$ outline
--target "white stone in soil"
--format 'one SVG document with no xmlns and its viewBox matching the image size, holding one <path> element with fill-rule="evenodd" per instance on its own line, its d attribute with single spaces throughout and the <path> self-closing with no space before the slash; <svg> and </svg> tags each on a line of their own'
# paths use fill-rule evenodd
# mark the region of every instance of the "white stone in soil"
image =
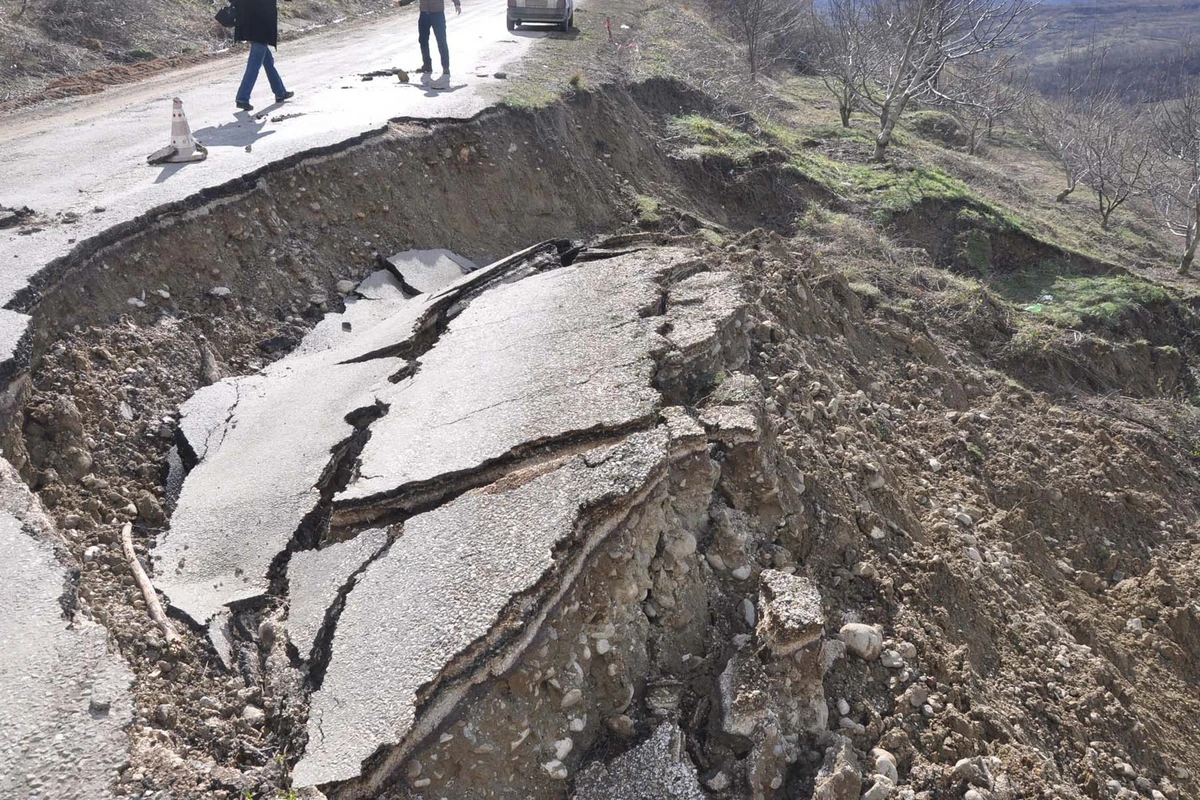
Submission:
<svg viewBox="0 0 1200 800">
<path fill-rule="evenodd" d="M 848 651 L 866 661 L 873 661 L 879 658 L 882 651 L 882 633 L 876 627 L 860 623 L 848 623 L 841 628 L 840 635 Z"/>
</svg>

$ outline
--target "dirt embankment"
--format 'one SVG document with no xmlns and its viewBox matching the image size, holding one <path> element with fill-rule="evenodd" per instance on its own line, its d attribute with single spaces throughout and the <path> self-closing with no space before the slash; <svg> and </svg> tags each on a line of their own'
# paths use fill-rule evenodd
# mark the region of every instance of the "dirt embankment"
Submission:
<svg viewBox="0 0 1200 800">
<path fill-rule="evenodd" d="M 506 773 L 510 742 L 543 735 L 515 729 L 499 751 L 435 735 L 393 779 L 388 796 L 589 796 L 589 769 L 621 774 L 621 757 L 653 743 L 666 723 L 678 729 L 670 749 L 714 797 L 818 797 L 853 800 L 876 784 L 923 798 L 1195 796 L 1200 790 L 1197 687 L 1200 644 L 1199 426 L 1194 410 L 1154 391 L 1145 402 L 1055 383 L 1054 372 L 994 357 L 1015 332 L 998 317 L 981 337 L 977 317 L 947 315 L 932 299 L 901 314 L 877 297 L 867 302 L 793 234 L 796 213 L 823 198 L 820 191 L 763 165 L 735 169 L 672 151 L 661 135 L 666 115 L 706 108 L 707 100 L 679 86 L 658 83 L 586 94 L 539 112 L 493 111 L 466 125 L 402 126 L 336 153 L 277 166 L 58 265 L 24 302 L 35 318 L 35 367 L 26 393 L 23 438 L 6 446 L 65 531 L 81 564 L 80 607 L 107 627 L 137 674 L 132 760 L 117 793 L 210 798 L 283 791 L 303 746 L 309 680 L 260 606 L 238 615 L 236 637 L 262 653 L 227 672 L 201 636 L 189 630 L 190 656 L 167 652 L 126 581 L 113 520 L 134 520 L 140 547 L 165 529 L 173 495 L 163 479 L 182 400 L 220 375 L 251 373 L 290 350 L 325 311 L 339 308 L 345 285 L 376 268 L 378 256 L 413 247 L 449 247 L 482 263 L 537 240 L 620 230 L 633 247 L 668 239 L 694 250 L 695 272 L 735 275 L 745 307 L 737 354 L 717 351 L 670 397 L 708 440 L 588 565 L 555 617 L 558 632 L 473 700 L 452 725 L 496 733 L 510 700 L 540 708 L 579 638 L 605 641 L 570 702 L 595 709 L 577 746 L 539 740 L 534 772 Z M 793 572 L 817 586 L 825 632 L 796 654 L 781 654 L 760 622 Z M 655 219 L 632 220 L 640 195 L 658 199 Z M 1034 371 L 1043 388 L 1073 391 L 1060 399 L 1021 385 Z"/>
</svg>

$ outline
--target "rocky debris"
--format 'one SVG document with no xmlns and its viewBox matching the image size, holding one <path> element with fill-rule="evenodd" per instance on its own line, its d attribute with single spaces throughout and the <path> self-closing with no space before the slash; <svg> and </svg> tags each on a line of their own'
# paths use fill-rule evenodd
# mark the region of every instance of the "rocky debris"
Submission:
<svg viewBox="0 0 1200 800">
<path fill-rule="evenodd" d="M 825 617 L 821 604 L 820 592 L 814 581 L 807 577 L 794 575 L 774 570 L 764 570 L 760 576 L 760 616 L 756 632 L 760 639 L 771 647 L 777 656 L 786 656 L 818 640 L 823 634 Z"/>
<path fill-rule="evenodd" d="M 465 275 L 479 268 L 476 264 L 448 250 L 408 250 L 389 257 L 387 261 L 407 291 L 414 294 L 426 294 L 435 292 L 453 283 Z"/>
<path fill-rule="evenodd" d="M 583 769 L 577 777 L 573 800 L 688 800 L 706 800 L 707 796 L 700 785 L 696 769 L 684 748 L 682 731 L 673 723 L 665 723 L 656 728 L 648 739 L 607 763 L 595 763 Z"/>
<path fill-rule="evenodd" d="M 35 215 L 34 211 L 27 207 L 22 207 L 12 208 L 0 206 L 0 230 L 15 227 L 24 223 L 24 221 L 32 219 Z"/>
<path fill-rule="evenodd" d="M 308 657 L 326 620 L 327 611 L 332 608 L 340 592 L 344 591 L 348 582 L 370 559 L 376 557 L 388 540 L 387 530 L 383 529 L 372 529 L 359 534 L 350 541 L 333 543 L 319 550 L 303 551 L 294 554 L 287 565 L 289 610 L 286 626 L 290 640 L 304 659 Z"/>
<path fill-rule="evenodd" d="M 127 666 L 109 650 L 108 636 L 102 627 L 73 613 L 76 600 L 58 533 L 37 500 L 7 461 L 0 460 L 0 591 L 0 600 L 6 612 L 0 617 L 0 641 L 4 642 L 4 662 L 0 670 L 0 697 L 6 722 L 0 727 L 0 796 L 73 800 L 109 797 L 119 768 L 129 756 L 125 731 L 133 712 L 129 691 L 132 675 Z"/>
</svg>

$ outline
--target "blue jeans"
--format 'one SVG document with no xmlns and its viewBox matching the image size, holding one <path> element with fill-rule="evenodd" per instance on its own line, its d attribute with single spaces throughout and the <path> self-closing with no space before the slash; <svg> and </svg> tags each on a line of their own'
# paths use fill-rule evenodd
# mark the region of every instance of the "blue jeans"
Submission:
<svg viewBox="0 0 1200 800">
<path fill-rule="evenodd" d="M 282 97 L 287 92 L 284 84 L 274 65 L 273 55 L 268 45 L 259 43 L 251 43 L 247 66 L 236 97 L 238 102 L 249 103 L 252 91 L 256 82 L 260 69 L 265 69 L 272 90 L 276 98 Z"/>
<path fill-rule="evenodd" d="M 450 69 L 449 52 L 446 31 L 446 16 L 444 12 L 420 12 L 418 25 L 420 45 L 424 70 L 432 70 L 432 64 L 429 43 L 429 36 L 431 28 L 435 36 L 440 56 L 443 72 L 448 73 Z"/>
</svg>

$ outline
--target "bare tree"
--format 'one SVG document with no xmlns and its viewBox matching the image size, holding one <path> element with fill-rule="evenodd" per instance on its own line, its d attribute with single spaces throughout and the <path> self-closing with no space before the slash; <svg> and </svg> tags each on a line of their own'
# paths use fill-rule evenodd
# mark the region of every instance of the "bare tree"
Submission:
<svg viewBox="0 0 1200 800">
<path fill-rule="evenodd" d="M 1195 259 L 1200 235 L 1200 78 L 1185 75 L 1179 87 L 1179 98 L 1161 103 L 1152 117 L 1153 139 L 1161 160 L 1153 181 L 1152 195 L 1155 205 L 1169 230 L 1183 239 L 1183 253 L 1179 267 L 1180 274 L 1188 274 Z"/>
<path fill-rule="evenodd" d="M 913 100 L 931 95 L 945 101 L 954 101 L 938 86 L 947 65 L 1003 49 L 1023 41 L 1022 22 L 1033 6 L 1033 0 L 869 0 L 871 20 L 869 28 L 871 51 L 879 55 L 877 61 L 863 72 L 859 88 L 862 101 L 880 120 L 874 155 L 875 160 L 882 160 L 903 112 Z"/>
<path fill-rule="evenodd" d="M 1064 203 L 1075 190 L 1086 171 L 1086 161 L 1083 155 L 1083 144 L 1077 120 L 1064 104 L 1031 95 L 1023 111 L 1027 129 L 1040 146 L 1057 162 L 1065 174 L 1066 186 L 1055 197 L 1056 202 Z"/>
<path fill-rule="evenodd" d="M 759 73 L 778 58 L 788 55 L 786 44 L 805 17 L 801 10 L 810 0 L 712 0 L 713 8 L 732 28 L 746 49 L 747 63 L 752 81 L 756 80 Z"/>
<path fill-rule="evenodd" d="M 852 114 L 858 104 L 858 88 L 869 57 L 863 33 L 864 15 L 864 0 L 827 0 L 824 15 L 818 15 L 813 5 L 813 26 L 816 30 L 815 65 L 827 89 L 836 100 L 842 126 L 849 128 Z"/>
<path fill-rule="evenodd" d="M 1026 106 L 1032 89 L 1025 74 L 1017 72 L 1013 66 L 1014 58 L 1010 53 L 998 56 L 986 55 L 965 59 L 947 72 L 949 90 L 942 92 L 951 98 L 947 110 L 957 118 L 967 136 L 969 153 L 974 155 L 984 139 L 992 139 L 997 122 Z"/>
<path fill-rule="evenodd" d="M 1114 98 L 1092 104 L 1088 116 L 1078 119 L 1077 128 L 1081 143 L 1080 156 L 1083 160 L 1082 180 L 1095 195 L 1103 229 L 1108 231 L 1112 214 L 1130 199 L 1143 193 L 1148 186 L 1152 149 L 1146 146 L 1142 121 L 1134 111 Z"/>
</svg>

